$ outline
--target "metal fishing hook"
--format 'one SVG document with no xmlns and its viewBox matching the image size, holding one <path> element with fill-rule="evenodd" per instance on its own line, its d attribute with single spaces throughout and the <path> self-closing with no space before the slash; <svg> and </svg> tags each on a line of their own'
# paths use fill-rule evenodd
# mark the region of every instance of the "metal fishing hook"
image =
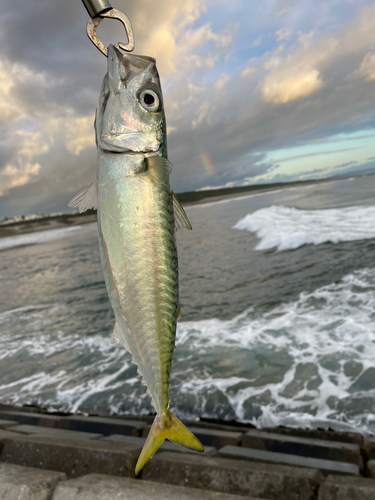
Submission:
<svg viewBox="0 0 375 500">
<path fill-rule="evenodd" d="M 82 0 L 82 1 L 90 16 L 87 26 L 87 35 L 97 48 L 106 56 L 108 56 L 108 50 L 100 40 L 96 33 L 97 28 L 104 18 L 110 18 L 119 20 L 123 25 L 129 42 L 126 44 L 119 42 L 115 44 L 115 48 L 120 48 L 125 51 L 130 52 L 134 50 L 134 36 L 130 20 L 123 12 L 113 8 L 108 0 Z"/>
</svg>

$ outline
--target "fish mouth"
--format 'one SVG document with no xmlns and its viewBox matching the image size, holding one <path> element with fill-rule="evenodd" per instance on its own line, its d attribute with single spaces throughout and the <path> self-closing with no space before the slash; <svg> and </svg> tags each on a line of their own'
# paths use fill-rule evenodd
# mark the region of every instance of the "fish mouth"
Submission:
<svg viewBox="0 0 375 500">
<path fill-rule="evenodd" d="M 101 135 L 99 143 L 101 149 L 113 152 L 126 153 L 148 153 L 157 152 L 162 147 L 159 139 L 150 137 L 146 134 L 139 132 L 133 132 L 128 134 L 121 134 L 113 135 L 111 134 Z"/>
<path fill-rule="evenodd" d="M 107 148 L 102 142 L 101 149 L 102 149 L 104 153 L 111 154 L 117 154 L 138 155 L 142 155 L 153 156 L 151 155 L 160 156 L 161 154 L 161 145 L 156 149 L 145 148 L 141 150 L 142 149 L 135 149 L 120 147 L 113 145 L 113 143 L 109 143 Z M 107 137 L 112 139 L 112 136 L 103 136 L 102 141 Z"/>
</svg>

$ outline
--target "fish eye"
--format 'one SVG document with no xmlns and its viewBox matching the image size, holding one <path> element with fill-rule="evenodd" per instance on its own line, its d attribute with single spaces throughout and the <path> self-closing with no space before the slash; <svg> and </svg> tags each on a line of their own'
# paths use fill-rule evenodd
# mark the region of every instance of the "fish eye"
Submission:
<svg viewBox="0 0 375 500">
<path fill-rule="evenodd" d="M 156 92 L 150 89 L 147 89 L 142 92 L 140 96 L 140 100 L 141 104 L 146 110 L 151 111 L 156 111 L 159 107 L 160 100 Z"/>
</svg>

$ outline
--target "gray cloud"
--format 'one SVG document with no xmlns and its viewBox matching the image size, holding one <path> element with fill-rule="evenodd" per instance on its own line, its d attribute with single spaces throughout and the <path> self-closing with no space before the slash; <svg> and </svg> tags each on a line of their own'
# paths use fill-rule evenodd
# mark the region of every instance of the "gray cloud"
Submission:
<svg viewBox="0 0 375 500">
<path fill-rule="evenodd" d="M 168 123 L 172 130 L 168 138 L 169 156 L 174 165 L 172 184 L 175 191 L 187 191 L 210 185 L 240 184 L 243 180 L 274 172 L 274 181 L 297 176 L 277 176 L 277 165 L 264 160 L 267 151 L 326 140 L 327 136 L 375 127 L 375 87 L 373 82 L 354 74 L 375 42 L 375 7 L 367 7 L 359 17 L 325 35 L 293 43 L 282 49 L 276 47 L 246 63 L 250 69 L 246 78 L 240 77 L 246 62 L 240 60 L 225 86 L 215 85 L 233 47 L 227 31 L 223 30 L 220 36 L 210 28 L 192 22 L 178 32 L 172 29 L 179 21 L 179 8 L 183 19 L 193 18 L 198 21 L 203 1 L 191 0 L 184 2 L 161 0 L 157 13 L 151 0 L 111 2 L 130 15 L 135 29 L 137 51 L 154 55 L 154 47 L 160 63 L 161 78 L 165 85 L 165 103 Z M 102 79 L 106 70 L 106 60 L 89 42 L 84 31 L 88 17 L 81 3 L 74 0 L 63 2 L 4 0 L 0 22 L 0 41 L 3 49 L 0 59 L 11 63 L 13 84 L 9 95 L 17 109 L 25 114 L 23 120 L 5 124 L 3 140 L 0 144 L 0 170 L 11 164 L 19 169 L 19 176 L 27 174 L 28 179 L 24 185 L 9 185 L 9 192 L 0 197 L 0 217 L 17 213 L 64 210 L 69 196 L 92 181 L 95 167 L 95 149 L 90 144 L 89 133 Z M 23 149 L 26 139 L 14 135 L 15 125 L 25 131 L 42 132 L 33 142 L 40 141 L 40 154 L 27 155 Z M 107 43 L 124 37 L 122 27 L 111 21 L 105 21 L 99 33 Z M 284 9 L 283 18 L 298 7 L 295 2 L 281 1 L 270 11 L 273 17 Z M 84 134 L 83 147 L 72 146 L 67 135 L 69 127 L 77 127 L 77 135 Z M 203 154 L 209 155 L 216 174 L 210 176 L 204 166 Z M 344 165 L 340 167 L 343 172 L 375 167 L 370 161 L 366 166 Z M 37 173 L 29 173 L 30 165 L 41 165 Z M 317 169 L 303 174 L 316 175 L 325 169 Z M 152 19 L 145 17 L 144 12 L 152 12 Z M 364 28 L 364 19 L 368 19 L 369 29 Z M 228 40 L 220 46 L 226 35 Z"/>
</svg>

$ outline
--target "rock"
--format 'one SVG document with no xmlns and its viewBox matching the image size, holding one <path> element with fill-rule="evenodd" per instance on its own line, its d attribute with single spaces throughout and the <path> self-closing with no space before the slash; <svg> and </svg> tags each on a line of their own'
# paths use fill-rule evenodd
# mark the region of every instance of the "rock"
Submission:
<svg viewBox="0 0 375 500">
<path fill-rule="evenodd" d="M 265 428 L 261 431 L 269 432 L 273 432 L 279 434 L 303 437 L 317 439 L 332 441 L 345 442 L 349 443 L 356 444 L 361 447 L 363 444 L 364 440 L 362 435 L 358 433 L 352 432 L 340 432 L 331 430 L 315 429 L 302 429 L 282 427 L 278 427 L 274 428 Z"/>
<path fill-rule="evenodd" d="M 148 423 L 136 420 L 119 419 L 106 417 L 88 417 L 75 415 L 65 418 L 61 418 L 58 425 L 60 429 L 66 429 L 87 432 L 99 433 L 104 435 L 117 434 L 121 434 L 138 436 L 142 435 L 142 430 Z"/>
<path fill-rule="evenodd" d="M 31 467 L 32 466 L 44 469 L 65 472 L 68 478 L 96 472 L 113 475 L 134 477 L 135 465 L 141 450 L 138 445 L 105 441 L 61 439 L 41 436 L 20 436 L 12 439 L 5 439 L 1 457 L 2 461 Z"/>
<path fill-rule="evenodd" d="M 239 432 L 224 431 L 216 429 L 211 429 L 196 427 L 190 427 L 191 432 L 197 437 L 204 446 L 211 446 L 216 448 L 220 448 L 227 445 L 231 445 L 235 446 L 239 444 L 242 437 L 243 433 Z"/>
<path fill-rule="evenodd" d="M 260 450 L 256 450 L 249 448 L 227 446 L 219 450 L 218 456 L 227 458 L 253 461 L 276 464 L 310 468 L 317 469 L 326 474 L 330 473 L 355 475 L 359 475 L 360 471 L 358 465 L 342 462 L 305 457 L 283 453 L 276 453 Z"/>
<path fill-rule="evenodd" d="M 367 473 L 370 478 L 375 478 L 375 460 L 369 460 L 366 465 L 367 465 Z"/>
<path fill-rule="evenodd" d="M 16 421 L 0 419 L 0 429 L 5 429 L 14 426 L 18 425 L 18 422 Z"/>
<path fill-rule="evenodd" d="M 49 500 L 56 485 L 60 481 L 66 478 L 65 474 L 57 472 L 41 470 L 12 464 L 0 463 L 0 498 L 3 500 Z"/>
<path fill-rule="evenodd" d="M 33 413 L 28 412 L 12 411 L 0 411 L 0 418 L 16 421 L 20 424 L 32 425 L 36 425 L 48 427 L 57 427 L 59 421 L 61 417 L 53 415 Z"/>
<path fill-rule="evenodd" d="M 319 471 L 310 469 L 275 465 L 271 467 L 268 465 L 245 461 L 178 453 L 164 452 L 156 456 L 145 465 L 142 474 L 142 479 L 182 486 L 191 487 L 231 494 L 263 498 L 270 500 L 315 500 L 319 484 L 323 481 L 323 476 Z"/>
<path fill-rule="evenodd" d="M 319 490 L 318 500 L 374 500 L 375 496 L 375 481 L 372 479 L 362 478 L 346 477 L 330 475 L 327 478 L 321 486 Z"/>
<path fill-rule="evenodd" d="M 126 478 L 111 477 L 99 474 L 92 474 L 60 483 L 54 492 L 53 500 L 157 500 L 239 500 L 243 498 L 250 500 L 257 500 L 247 497 L 242 497 L 213 492 L 203 492 L 197 489 L 188 488 Z"/>
<path fill-rule="evenodd" d="M 367 455 L 368 460 L 374 460 L 375 458 L 375 439 L 374 437 L 370 437 L 365 440 L 363 448 Z"/>
<path fill-rule="evenodd" d="M 102 434 L 97 434 L 86 432 L 73 431 L 32 425 L 19 425 L 11 428 L 13 432 L 24 434 L 35 434 L 45 436 L 53 437 L 61 439 L 96 439 L 102 437 Z"/>
<path fill-rule="evenodd" d="M 264 432 L 256 430 L 251 430 L 242 437 L 241 446 L 265 451 L 290 454 L 319 459 L 353 463 L 362 468 L 362 459 L 359 446 L 355 444 L 334 442 L 315 439 Z"/>
</svg>

